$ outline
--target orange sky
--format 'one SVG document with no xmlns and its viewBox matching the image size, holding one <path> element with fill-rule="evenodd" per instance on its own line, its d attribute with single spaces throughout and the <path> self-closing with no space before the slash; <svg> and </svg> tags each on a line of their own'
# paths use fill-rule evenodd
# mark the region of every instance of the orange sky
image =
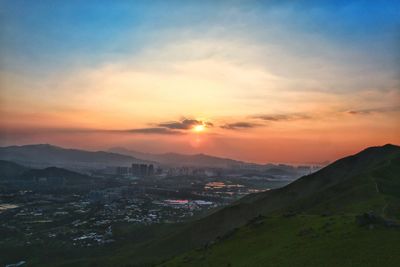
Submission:
<svg viewBox="0 0 400 267">
<path fill-rule="evenodd" d="M 219 4 L 189 2 L 165 12 L 169 8 L 161 4 L 129 6 L 120 3 L 110 8 L 91 9 L 92 15 L 103 19 L 98 21 L 89 20 L 80 13 L 82 6 L 72 6 L 66 9 L 56 6 L 52 9 L 32 7 L 32 12 L 24 13 L 24 9 L 6 5 L 10 12 L 3 19 L 8 28 L 0 42 L 0 50 L 4 56 L 0 63 L 0 144 L 4 146 L 18 144 L 49 143 L 62 146 L 95 150 L 119 146 L 149 152 L 205 153 L 261 163 L 270 162 L 303 163 L 331 161 L 369 146 L 391 143 L 400 145 L 400 87 L 396 47 L 398 18 L 385 8 L 376 13 L 377 6 L 320 6 L 312 11 L 292 3 L 264 5 L 255 2 L 244 7 L 239 3 L 233 5 L 223 2 Z M 382 25 L 370 24 L 383 14 Z M 197 133 L 193 128 L 200 125 L 205 128 Z M 357 16 L 368 8 L 367 16 Z"/>
</svg>

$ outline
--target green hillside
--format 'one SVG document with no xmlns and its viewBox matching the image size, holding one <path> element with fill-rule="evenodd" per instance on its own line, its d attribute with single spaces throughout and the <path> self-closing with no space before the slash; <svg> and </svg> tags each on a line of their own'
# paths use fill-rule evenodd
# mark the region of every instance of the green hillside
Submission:
<svg viewBox="0 0 400 267">
<path fill-rule="evenodd" d="M 391 145 L 384 145 L 386 146 L 369 148 L 353 156 L 347 157 L 337 161 L 323 169 L 311 175 L 305 176 L 291 184 L 280 189 L 260 194 L 251 195 L 241 200 L 241 205 L 248 204 L 256 208 L 259 213 L 301 212 L 305 212 L 313 214 L 346 212 L 347 213 L 373 210 L 377 213 L 384 213 L 390 217 L 397 216 L 398 212 L 396 212 L 397 201 L 400 197 L 400 147 Z M 388 207 L 383 210 L 384 206 Z"/>
<path fill-rule="evenodd" d="M 355 155 L 339 160 L 316 173 L 302 178 L 283 188 L 246 197 L 234 205 L 203 220 L 220 224 L 212 231 L 212 223 L 198 230 L 208 236 L 224 227 L 229 230 L 224 234 L 217 236 L 207 245 L 187 253 L 168 262 L 164 266 L 398 266 L 400 262 L 399 249 L 400 227 L 385 227 L 400 218 L 400 147 L 391 145 L 367 149 Z M 366 212 L 373 213 L 376 220 L 363 227 L 356 223 L 355 217 Z M 262 215 L 246 225 L 240 225 L 247 218 L 254 218 L 258 215 Z"/>
<path fill-rule="evenodd" d="M 216 241 L 216 243 L 207 247 L 194 250 L 159 266 L 169 267 L 176 266 L 191 266 L 195 267 L 212 266 L 272 266 L 276 267 L 319 266 L 331 267 L 342 266 L 399 266 L 400 260 L 399 248 L 400 230 L 378 226 L 373 229 L 366 227 L 359 227 L 354 221 L 354 216 L 345 215 L 341 216 L 331 216 L 323 217 L 315 215 L 301 215 L 291 217 L 271 216 L 258 221 L 255 225 L 249 225 L 242 227 L 229 236 Z"/>
</svg>

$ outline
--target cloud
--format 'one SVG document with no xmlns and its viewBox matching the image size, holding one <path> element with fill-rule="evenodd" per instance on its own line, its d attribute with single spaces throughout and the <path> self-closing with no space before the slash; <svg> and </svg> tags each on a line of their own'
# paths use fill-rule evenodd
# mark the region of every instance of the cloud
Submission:
<svg viewBox="0 0 400 267">
<path fill-rule="evenodd" d="M 263 125 L 255 123 L 247 122 L 236 122 L 234 123 L 228 123 L 219 127 L 222 127 L 220 128 L 232 130 L 245 129 L 258 127 Z"/>
<path fill-rule="evenodd" d="M 220 128 L 232 130 L 247 129 L 265 126 L 266 121 L 271 122 L 287 121 L 302 120 L 311 119 L 312 117 L 311 115 L 299 113 L 289 113 L 287 114 L 261 114 L 250 116 L 249 118 L 253 120 L 256 120 L 256 122 L 249 122 L 243 121 L 231 123 L 227 123 L 221 126 L 220 127 Z M 264 122 L 260 123 L 260 120 Z"/>
<path fill-rule="evenodd" d="M 144 128 L 134 129 L 122 130 L 118 130 L 118 132 L 132 133 L 139 134 L 155 134 L 172 135 L 176 135 L 183 134 L 183 132 L 175 130 L 172 130 L 168 128 L 156 127 L 152 128 Z"/>
<path fill-rule="evenodd" d="M 13 133 L 37 134 L 42 133 L 58 133 L 62 134 L 64 133 L 71 134 L 78 133 L 76 134 L 85 133 L 111 133 L 109 134 L 118 133 L 134 134 L 155 135 L 182 135 L 186 133 L 186 131 L 191 129 L 197 125 L 202 125 L 205 127 L 210 128 L 214 126 L 214 124 L 208 121 L 199 120 L 193 119 L 188 119 L 184 118 L 179 121 L 175 121 L 162 123 L 149 123 L 150 127 L 131 128 L 125 129 L 117 129 L 95 128 L 63 127 L 42 127 L 20 128 L 16 128 L 12 127 L 9 129 L 7 129 L 8 134 Z"/>
<path fill-rule="evenodd" d="M 185 130 L 191 129 L 197 125 L 203 125 L 209 128 L 215 126 L 211 122 L 193 119 L 188 119 L 184 118 L 179 121 L 175 121 L 153 124 L 157 127 L 142 128 L 122 130 L 116 130 L 116 132 L 121 132 L 137 134 L 149 134 L 170 135 L 176 135 L 185 134 Z"/>
<path fill-rule="evenodd" d="M 259 119 L 266 121 L 287 121 L 300 120 L 311 119 L 311 116 L 306 114 L 260 114 L 262 115 L 258 115 L 252 116 L 252 118 Z"/>
<path fill-rule="evenodd" d="M 213 123 L 204 121 L 192 119 L 184 119 L 180 121 L 177 121 L 169 122 L 157 124 L 157 126 L 169 129 L 185 130 L 190 129 L 197 125 L 203 125 L 207 127 L 213 127 Z"/>
<path fill-rule="evenodd" d="M 379 108 L 365 109 L 355 110 L 351 110 L 347 111 L 348 114 L 355 115 L 369 115 L 379 113 L 383 113 L 400 111 L 400 106 L 396 106 L 398 107 Z"/>
</svg>

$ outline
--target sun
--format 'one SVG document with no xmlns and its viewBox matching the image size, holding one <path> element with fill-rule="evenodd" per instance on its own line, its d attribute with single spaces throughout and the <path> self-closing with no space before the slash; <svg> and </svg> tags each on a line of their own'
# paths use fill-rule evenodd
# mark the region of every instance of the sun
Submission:
<svg viewBox="0 0 400 267">
<path fill-rule="evenodd" d="M 204 131 L 205 130 L 205 126 L 200 124 L 201 125 L 196 125 L 193 127 L 193 131 L 199 133 Z"/>
</svg>

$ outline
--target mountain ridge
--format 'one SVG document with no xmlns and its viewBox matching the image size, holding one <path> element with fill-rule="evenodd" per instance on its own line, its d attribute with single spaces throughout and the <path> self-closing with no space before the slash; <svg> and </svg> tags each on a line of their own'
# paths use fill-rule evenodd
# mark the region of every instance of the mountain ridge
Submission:
<svg viewBox="0 0 400 267">
<path fill-rule="evenodd" d="M 49 167 L 53 166 L 65 168 L 77 169 L 86 168 L 101 167 L 112 165 L 124 165 L 128 166 L 133 163 L 143 163 L 147 161 L 124 155 L 103 151 L 89 151 L 77 149 L 64 148 L 48 144 L 35 144 L 31 145 L 15 146 L 0 147 L 0 159 L 10 161 L 31 167 Z"/>
<path fill-rule="evenodd" d="M 283 168 L 293 168 L 293 166 L 288 164 L 281 164 L 265 163 L 263 164 L 244 161 L 223 157 L 216 156 L 203 153 L 191 154 L 185 154 L 173 152 L 159 153 L 149 153 L 132 150 L 121 147 L 115 147 L 108 149 L 108 151 L 121 154 L 128 155 L 139 158 L 149 160 L 156 161 L 162 164 L 179 166 L 204 167 L 226 168 L 233 167 L 246 167 L 255 166 L 262 167 L 267 169 L 276 167 Z"/>
<path fill-rule="evenodd" d="M 173 152 L 169 152 L 156 154 L 150 153 L 141 152 L 120 147 L 116 147 L 108 149 L 108 151 L 121 154 L 128 155 L 148 160 L 156 161 L 162 164 L 171 165 L 209 167 L 228 167 L 237 166 L 245 164 L 254 164 L 246 162 L 223 157 L 219 157 L 206 154 L 202 153 L 194 154 L 184 154 Z"/>
</svg>

